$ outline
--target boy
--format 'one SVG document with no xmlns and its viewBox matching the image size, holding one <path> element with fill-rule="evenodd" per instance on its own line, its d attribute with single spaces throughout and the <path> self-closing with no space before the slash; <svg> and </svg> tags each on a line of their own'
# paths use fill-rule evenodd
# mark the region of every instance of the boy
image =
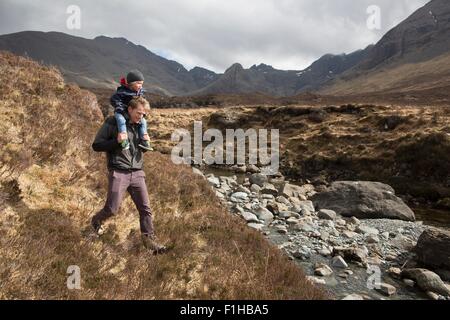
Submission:
<svg viewBox="0 0 450 320">
<path fill-rule="evenodd" d="M 128 73 L 126 78 L 121 78 L 121 86 L 117 88 L 116 92 L 110 99 L 111 104 L 114 108 L 114 115 L 117 122 L 118 130 L 119 132 L 117 140 L 121 145 L 124 150 L 129 149 L 129 143 L 126 128 L 126 121 L 125 117 L 128 117 L 127 111 L 127 107 L 132 98 L 138 96 L 142 96 L 145 92 L 143 88 L 144 78 L 143 74 L 137 70 L 133 70 Z M 149 141 L 150 140 L 147 131 L 147 123 L 145 117 L 141 121 L 139 127 L 139 134 L 140 142 L 138 146 L 143 149 L 148 151 L 152 151 Z"/>
</svg>

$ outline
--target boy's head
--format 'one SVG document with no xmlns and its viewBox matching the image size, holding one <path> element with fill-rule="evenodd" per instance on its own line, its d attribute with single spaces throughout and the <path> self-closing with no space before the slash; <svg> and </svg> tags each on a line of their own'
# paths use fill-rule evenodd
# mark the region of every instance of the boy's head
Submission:
<svg viewBox="0 0 450 320">
<path fill-rule="evenodd" d="M 145 98 L 141 97 L 133 97 L 129 103 L 128 106 L 128 113 L 130 117 L 130 121 L 133 123 L 139 123 L 146 114 L 150 109 L 150 105 L 148 101 Z"/>
<path fill-rule="evenodd" d="M 142 88 L 144 81 L 144 77 L 142 73 L 138 70 L 131 70 L 127 75 L 127 79 L 128 87 L 132 90 L 136 92 L 137 92 Z"/>
</svg>

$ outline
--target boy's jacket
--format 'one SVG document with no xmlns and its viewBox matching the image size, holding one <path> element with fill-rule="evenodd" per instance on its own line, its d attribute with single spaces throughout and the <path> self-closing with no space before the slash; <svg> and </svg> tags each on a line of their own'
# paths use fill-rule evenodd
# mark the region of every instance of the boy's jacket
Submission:
<svg viewBox="0 0 450 320">
<path fill-rule="evenodd" d="M 122 114 L 127 112 L 127 107 L 132 98 L 138 96 L 142 96 L 145 92 L 144 88 L 136 92 L 130 89 L 125 85 L 120 85 L 122 86 L 118 87 L 116 93 L 111 97 L 110 102 L 113 107 L 115 112 L 117 112 L 122 113 Z"/>
</svg>

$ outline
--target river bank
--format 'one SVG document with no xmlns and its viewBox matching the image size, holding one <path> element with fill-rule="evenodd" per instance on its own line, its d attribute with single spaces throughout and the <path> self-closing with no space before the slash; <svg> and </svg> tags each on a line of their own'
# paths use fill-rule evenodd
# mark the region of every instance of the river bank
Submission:
<svg viewBox="0 0 450 320">
<path fill-rule="evenodd" d="M 433 295 L 419 287 L 412 279 L 402 277 L 402 270 L 416 267 L 414 248 L 424 230 L 432 225 L 447 228 L 445 222 L 420 220 L 427 214 L 418 215 L 416 221 L 408 221 L 388 219 L 358 219 L 354 217 L 344 217 L 329 210 L 317 210 L 311 200 L 322 189 L 310 184 L 299 186 L 287 182 L 281 174 L 268 180 L 257 181 L 262 177 L 256 173 L 236 173 L 229 170 L 204 166 L 200 170 L 193 168 L 194 172 L 204 175 L 214 189 L 217 195 L 232 214 L 240 216 L 249 226 L 262 232 L 268 240 L 282 250 L 308 275 L 310 280 L 326 290 L 337 299 L 390 299 L 394 300 L 425 299 L 446 299 L 444 295 Z M 286 191 L 286 184 L 300 192 L 295 196 Z"/>
</svg>

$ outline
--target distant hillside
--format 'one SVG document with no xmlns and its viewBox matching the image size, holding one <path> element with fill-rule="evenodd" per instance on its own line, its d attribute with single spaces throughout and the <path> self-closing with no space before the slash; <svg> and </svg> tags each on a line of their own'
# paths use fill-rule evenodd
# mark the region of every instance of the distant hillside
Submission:
<svg viewBox="0 0 450 320">
<path fill-rule="evenodd" d="M 383 91 L 392 92 L 398 92 L 414 90 L 422 90 L 445 87 L 450 85 L 450 2 L 446 0 L 432 0 L 390 31 L 371 49 L 366 58 L 354 67 L 346 72 L 338 79 L 330 83 L 320 92 L 339 95 L 367 92 L 366 93 Z"/>
<path fill-rule="evenodd" d="M 195 68 L 188 72 L 182 65 L 174 61 L 168 60 L 153 53 L 142 46 L 134 44 L 123 38 L 112 38 L 101 36 L 91 40 L 58 32 L 43 32 L 28 31 L 0 36 L 0 50 L 7 50 L 20 55 L 25 55 L 39 62 L 57 66 L 61 71 L 67 81 L 72 81 L 84 87 L 101 88 L 112 88 L 116 86 L 120 78 L 129 70 L 138 68 L 143 72 L 146 79 L 146 86 L 151 92 L 169 95 L 180 95 L 200 88 L 215 80 L 217 76 L 214 72 L 201 68 Z"/>
</svg>

